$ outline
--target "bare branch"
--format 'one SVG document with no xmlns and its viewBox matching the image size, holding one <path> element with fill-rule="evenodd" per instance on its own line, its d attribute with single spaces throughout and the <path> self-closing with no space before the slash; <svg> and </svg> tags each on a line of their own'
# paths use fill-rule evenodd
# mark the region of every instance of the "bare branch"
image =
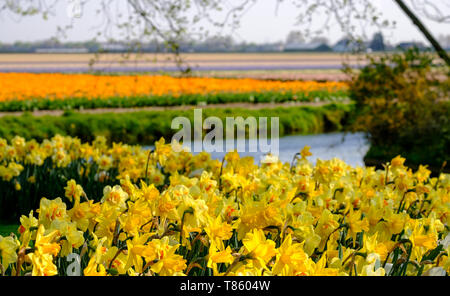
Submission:
<svg viewBox="0 0 450 296">
<path fill-rule="evenodd" d="M 448 14 L 450 7 L 450 1 L 448 0 L 437 1 L 421 0 L 411 0 L 412 6 L 415 11 L 420 15 L 428 19 L 441 23 L 450 23 L 450 14 Z"/>
</svg>

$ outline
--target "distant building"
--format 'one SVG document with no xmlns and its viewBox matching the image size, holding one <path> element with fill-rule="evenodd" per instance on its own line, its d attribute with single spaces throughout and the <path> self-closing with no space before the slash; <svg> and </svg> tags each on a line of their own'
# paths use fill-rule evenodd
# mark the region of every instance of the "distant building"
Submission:
<svg viewBox="0 0 450 296">
<path fill-rule="evenodd" d="M 35 53 L 39 53 L 58 54 L 58 53 L 65 54 L 72 54 L 89 53 L 89 49 L 85 48 L 37 48 L 36 50 L 35 48 Z"/>
<path fill-rule="evenodd" d="M 311 43 L 290 43 L 285 45 L 284 50 L 286 52 L 328 52 L 332 50 L 326 43 L 318 42 L 313 42 Z"/>
<path fill-rule="evenodd" d="M 341 52 L 339 53 L 348 52 L 359 52 L 364 51 L 364 52 L 368 51 L 370 43 L 369 45 L 367 42 L 360 42 L 353 40 L 349 38 L 344 38 L 339 41 L 333 46 L 332 50 L 335 52 Z"/>
<path fill-rule="evenodd" d="M 403 42 L 399 44 L 398 43 L 397 48 L 404 50 L 415 48 L 420 49 L 418 50 L 423 50 L 427 49 L 427 47 L 424 43 L 420 42 Z"/>
<path fill-rule="evenodd" d="M 441 35 L 438 37 L 438 41 L 442 46 L 445 50 L 450 51 L 450 35 Z"/>
<path fill-rule="evenodd" d="M 380 32 L 375 34 L 369 46 L 370 49 L 375 52 L 384 51 L 386 50 L 386 47 L 384 41 L 384 37 L 382 33 Z"/>
<path fill-rule="evenodd" d="M 101 46 L 102 50 L 112 52 L 125 52 L 129 51 L 129 47 L 125 45 L 121 44 L 116 44 L 110 43 L 112 44 L 102 44 Z"/>
</svg>

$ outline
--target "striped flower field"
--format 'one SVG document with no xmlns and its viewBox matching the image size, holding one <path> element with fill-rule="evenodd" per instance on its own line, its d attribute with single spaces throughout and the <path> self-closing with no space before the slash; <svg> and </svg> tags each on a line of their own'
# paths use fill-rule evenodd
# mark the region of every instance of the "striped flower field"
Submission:
<svg viewBox="0 0 450 296">
<path fill-rule="evenodd" d="M 239 102 L 260 103 L 265 102 L 312 101 L 334 101 L 347 99 L 347 85 L 343 82 L 289 81 L 262 80 L 246 78 L 238 79 L 200 78 L 177 78 L 168 76 L 126 75 L 115 76 L 82 74 L 42 74 L 20 73 L 0 73 L 0 111 L 15 111 L 78 108 L 123 107 L 162 106 L 195 105 L 202 103 L 209 104 Z"/>
</svg>

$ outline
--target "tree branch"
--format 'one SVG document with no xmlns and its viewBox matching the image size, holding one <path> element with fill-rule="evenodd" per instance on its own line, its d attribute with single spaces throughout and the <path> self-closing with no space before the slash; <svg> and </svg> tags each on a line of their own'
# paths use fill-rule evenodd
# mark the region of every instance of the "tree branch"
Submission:
<svg viewBox="0 0 450 296">
<path fill-rule="evenodd" d="M 426 27 L 419 19 L 409 8 L 403 1 L 404 0 L 394 0 L 404 12 L 420 30 L 431 44 L 436 51 L 439 56 L 446 62 L 447 66 L 449 66 L 450 68 L 450 58 L 447 53 Z"/>
</svg>

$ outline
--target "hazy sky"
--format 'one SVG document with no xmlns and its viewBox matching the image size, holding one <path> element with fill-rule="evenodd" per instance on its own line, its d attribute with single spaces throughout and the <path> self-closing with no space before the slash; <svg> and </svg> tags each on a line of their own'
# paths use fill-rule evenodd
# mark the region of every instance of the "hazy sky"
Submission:
<svg viewBox="0 0 450 296">
<path fill-rule="evenodd" d="M 288 3 L 283 3 L 279 6 L 277 15 L 275 14 L 276 0 L 260 0 L 243 18 L 239 29 L 233 33 L 234 40 L 260 43 L 265 42 L 284 41 L 288 33 L 299 28 L 295 26 L 295 20 L 297 15 L 295 7 Z M 71 22 L 67 12 L 68 0 L 58 0 L 55 16 L 50 16 L 49 20 L 45 21 L 39 16 L 18 19 L 8 15 L 1 15 L 0 20 L 0 42 L 9 43 L 16 41 L 33 41 L 47 39 L 55 36 L 56 27 L 66 25 Z M 395 30 L 385 31 L 386 37 L 390 43 L 413 40 L 418 41 L 425 41 L 422 35 L 396 5 L 393 0 L 374 0 L 383 11 L 386 18 L 397 21 L 397 26 Z M 95 27 L 98 23 L 93 7 L 88 6 L 84 7 L 82 17 L 75 20 L 75 27 L 70 31 L 66 40 L 75 41 L 82 41 L 92 39 L 95 35 Z M 450 34 L 450 25 L 437 23 L 424 19 L 425 24 L 437 37 L 442 34 Z M 344 35 L 337 26 L 324 35 L 334 43 Z M 370 35 L 375 32 L 373 28 L 367 28 Z M 323 17 L 317 16 L 319 22 Z M 450 10 L 449 5 L 445 8 Z M 435 0 L 439 1 L 449 1 L 447 0 Z"/>
</svg>

